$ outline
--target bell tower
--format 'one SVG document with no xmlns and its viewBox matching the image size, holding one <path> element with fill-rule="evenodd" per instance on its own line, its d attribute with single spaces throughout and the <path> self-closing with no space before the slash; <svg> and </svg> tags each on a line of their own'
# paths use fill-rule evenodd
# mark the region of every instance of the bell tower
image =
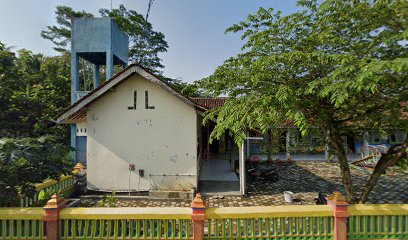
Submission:
<svg viewBox="0 0 408 240">
<path fill-rule="evenodd" d="M 79 59 L 82 58 L 93 65 L 93 88 L 97 88 L 100 84 L 100 66 L 105 65 L 106 82 L 113 76 L 113 69 L 115 65 L 120 65 L 126 68 L 128 61 L 128 52 L 129 38 L 110 17 L 104 17 L 102 18 L 82 18 L 74 19 L 71 25 L 72 29 L 71 34 L 71 104 L 73 104 L 82 97 L 89 93 L 89 91 L 81 91 L 80 71 Z M 71 145 L 75 150 L 73 157 L 75 162 L 86 162 L 86 131 L 78 131 L 77 124 L 71 124 Z M 86 129 L 85 125 L 83 128 Z M 80 70 L 85 71 L 85 69 Z"/>
</svg>

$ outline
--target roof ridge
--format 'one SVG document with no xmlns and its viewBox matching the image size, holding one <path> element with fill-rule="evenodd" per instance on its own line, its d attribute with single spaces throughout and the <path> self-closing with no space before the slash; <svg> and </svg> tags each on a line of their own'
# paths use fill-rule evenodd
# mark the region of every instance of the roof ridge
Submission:
<svg viewBox="0 0 408 240">
<path fill-rule="evenodd" d="M 136 73 L 149 81 L 158 85 L 171 94 L 177 97 L 182 101 L 189 105 L 194 106 L 203 110 L 208 110 L 187 96 L 185 96 L 178 90 L 173 87 L 167 82 L 162 79 L 157 75 L 151 72 L 137 63 L 131 63 L 131 64 L 116 74 L 110 79 L 91 91 L 86 95 L 75 102 L 61 112 L 57 117 L 56 122 L 63 122 L 70 117 L 80 111 L 87 106 L 97 99 L 105 94 L 110 89 L 114 87 L 118 84 L 132 76 Z"/>
</svg>

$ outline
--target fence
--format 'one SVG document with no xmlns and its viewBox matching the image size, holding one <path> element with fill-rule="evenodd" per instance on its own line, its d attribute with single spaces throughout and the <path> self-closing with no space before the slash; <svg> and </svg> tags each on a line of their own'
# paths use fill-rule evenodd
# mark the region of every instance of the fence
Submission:
<svg viewBox="0 0 408 240">
<path fill-rule="evenodd" d="M 205 214 L 207 219 L 208 230 L 204 239 L 280 239 L 296 237 L 296 238 L 305 237 L 312 239 L 331 239 L 333 236 L 334 223 L 333 210 L 330 206 L 317 206 L 298 205 L 294 206 L 259 207 L 237 208 L 214 208 L 206 210 Z"/>
<path fill-rule="evenodd" d="M 63 196 L 68 195 L 73 191 L 74 181 L 74 177 L 70 175 L 66 176 L 61 176 L 61 177 L 58 181 L 56 180 L 47 180 L 42 183 L 36 185 L 36 192 L 37 192 L 33 197 L 23 196 L 20 197 L 20 207 L 28 207 L 38 202 L 38 195 L 41 191 L 58 193 Z"/>
<path fill-rule="evenodd" d="M 60 239 L 192 239 L 193 235 L 192 233 L 191 208 L 183 208 L 174 210 L 173 208 L 112 208 L 108 209 L 104 208 L 68 208 L 61 211 L 59 215 L 59 235 Z"/>
<path fill-rule="evenodd" d="M 348 207 L 349 216 L 348 221 L 348 239 L 408 239 L 408 204 L 394 204 L 392 205 L 352 205 Z"/>
<path fill-rule="evenodd" d="M 45 223 L 43 220 L 45 213 L 44 209 L 40 208 L 0 208 L 0 239 L 45 239 Z"/>
<path fill-rule="evenodd" d="M 348 205 L 339 193 L 335 193 L 328 198 L 329 205 L 297 205 L 266 207 L 218 208 L 206 208 L 199 193 L 192 203 L 192 208 L 65 208 L 65 201 L 55 194 L 44 208 L 0 208 L 0 239 L 156 239 L 195 239 L 199 240 L 208 239 L 336 239 L 340 240 L 349 239 L 407 239 L 408 233 L 408 204 Z"/>
</svg>

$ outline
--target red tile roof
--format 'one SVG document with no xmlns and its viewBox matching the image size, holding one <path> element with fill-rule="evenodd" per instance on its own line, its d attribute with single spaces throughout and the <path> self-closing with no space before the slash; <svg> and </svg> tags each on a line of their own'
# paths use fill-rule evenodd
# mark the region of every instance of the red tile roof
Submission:
<svg viewBox="0 0 408 240">
<path fill-rule="evenodd" d="M 199 105 L 207 109 L 211 109 L 216 108 L 223 107 L 225 103 L 228 98 L 226 97 L 218 97 L 214 98 L 193 98 L 191 99 Z"/>
</svg>

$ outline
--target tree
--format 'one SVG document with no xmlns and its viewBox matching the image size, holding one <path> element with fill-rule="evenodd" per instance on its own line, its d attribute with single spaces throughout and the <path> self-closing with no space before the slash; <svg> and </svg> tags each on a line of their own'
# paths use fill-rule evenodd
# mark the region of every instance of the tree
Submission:
<svg viewBox="0 0 408 240">
<path fill-rule="evenodd" d="M 154 31 L 152 25 L 140 14 L 133 10 L 127 10 L 125 6 L 121 4 L 118 9 L 114 9 L 110 10 L 106 9 L 100 9 L 99 12 L 103 17 L 111 17 L 129 37 L 130 44 L 129 49 L 129 61 L 135 61 L 144 67 L 155 73 L 162 73 L 158 70 L 164 68 L 158 55 L 160 52 L 167 52 L 168 44 L 164 39 L 165 37 L 163 33 Z"/>
<path fill-rule="evenodd" d="M 46 39 L 51 41 L 55 45 L 54 50 L 58 52 L 65 52 L 71 46 L 69 46 L 71 35 L 71 21 L 75 18 L 90 18 L 94 17 L 93 14 L 88 13 L 84 11 L 75 11 L 71 8 L 66 6 L 57 6 L 55 11 L 56 17 L 57 26 L 47 26 L 47 30 L 41 30 L 41 36 Z"/>
<path fill-rule="evenodd" d="M 192 97 L 204 97 L 204 92 L 202 88 L 200 86 L 198 82 L 196 83 L 191 83 L 185 82 L 180 79 L 175 79 L 163 76 L 158 76 L 160 79 L 166 82 L 185 96 Z"/>
<path fill-rule="evenodd" d="M 129 60 L 137 62 L 154 73 L 161 73 L 159 69 L 165 67 L 161 64 L 161 60 L 158 55 L 159 53 L 167 51 L 168 45 L 164 38 L 165 38 L 164 34 L 160 32 L 154 31 L 152 25 L 140 14 L 133 10 L 128 10 L 124 5 L 120 5 L 118 9 L 114 9 L 110 10 L 106 9 L 100 9 L 99 12 L 102 17 L 110 17 L 119 25 L 120 29 L 126 33 L 129 37 Z M 57 21 L 57 25 L 51 26 L 47 26 L 47 30 L 40 31 L 42 37 L 51 41 L 56 45 L 55 50 L 60 52 L 64 52 L 68 50 L 71 36 L 71 22 L 74 18 L 87 17 L 91 18 L 95 16 L 84 11 L 75 11 L 71 8 L 66 6 L 57 6 L 55 13 Z"/>
<path fill-rule="evenodd" d="M 0 206 L 16 206 L 19 202 L 18 196 L 20 193 L 29 197 L 33 197 L 36 191 L 35 184 L 40 183 L 47 179 L 54 179 L 58 180 L 62 173 L 67 173 L 71 168 L 72 161 L 69 148 L 57 142 L 55 138 L 48 136 L 39 138 L 32 138 L 10 139 L 6 138 L 0 139 L 0 196 Z"/>
<path fill-rule="evenodd" d="M 275 128 L 289 120 L 301 129 L 302 134 L 306 134 L 312 126 L 319 127 L 322 135 L 330 133 L 329 142 L 338 155 L 342 178 L 348 200 L 352 202 L 366 202 L 370 192 L 387 168 L 404 157 L 408 144 L 408 135 L 403 145 L 393 145 L 387 153 L 382 155 L 366 185 L 359 190 L 353 184 L 344 148 L 346 135 L 362 135 L 364 131 L 373 130 L 387 132 L 397 129 L 408 129 L 407 113 L 408 85 L 408 53 L 407 49 L 408 29 L 408 2 L 401 0 L 390 0 L 380 1 L 372 0 L 350 1 L 328 0 L 320 4 L 315 0 L 302 0 L 297 2 L 301 10 L 283 17 L 281 12 L 260 8 L 256 14 L 248 16 L 246 20 L 229 28 L 226 32 L 242 32 L 243 52 L 227 60 L 209 77 L 201 80 L 201 84 L 213 94 L 226 94 L 230 97 L 223 108 L 219 108 L 207 115 L 206 119 L 217 118 L 217 123 L 211 138 L 216 138 L 228 130 L 233 133 L 236 141 L 240 142 L 245 136 L 246 128 L 258 128 L 265 132 L 270 128 Z"/>
<path fill-rule="evenodd" d="M 23 49 L 15 53 L 0 42 L 0 168 L 0 206 L 15 206 L 18 202 L 18 194 L 23 194 L 32 197 L 35 191 L 35 184 L 39 183 L 48 178 L 56 179 L 68 169 L 72 161 L 68 142 L 69 130 L 66 125 L 56 125 L 52 120 L 70 103 L 70 96 L 69 92 L 70 86 L 70 54 L 54 57 L 45 57 L 41 54 L 35 54 L 27 50 Z"/>
<path fill-rule="evenodd" d="M 0 136 L 5 136 L 6 132 L 3 126 L 5 126 L 8 122 L 12 120 L 6 112 L 10 109 L 11 101 L 11 96 L 13 91 L 18 85 L 17 81 L 19 77 L 16 64 L 17 58 L 13 52 L 2 43 L 0 41 L 0 124 L 2 127 L 0 130 Z"/>
<path fill-rule="evenodd" d="M 0 77 L 0 108 L 1 112 L 0 123 L 1 127 L 0 132 L 0 137 L 20 138 L 23 137 L 39 137 L 45 135 L 57 135 L 61 142 L 65 142 L 69 133 L 67 126 L 57 125 L 52 121 L 65 107 L 69 105 L 70 99 L 69 88 L 70 90 L 70 57 L 68 53 L 57 57 L 45 57 L 40 54 L 33 54 L 32 52 L 22 49 L 16 54 L 8 49 L 0 42 L 0 68 L 1 72 Z"/>
</svg>

